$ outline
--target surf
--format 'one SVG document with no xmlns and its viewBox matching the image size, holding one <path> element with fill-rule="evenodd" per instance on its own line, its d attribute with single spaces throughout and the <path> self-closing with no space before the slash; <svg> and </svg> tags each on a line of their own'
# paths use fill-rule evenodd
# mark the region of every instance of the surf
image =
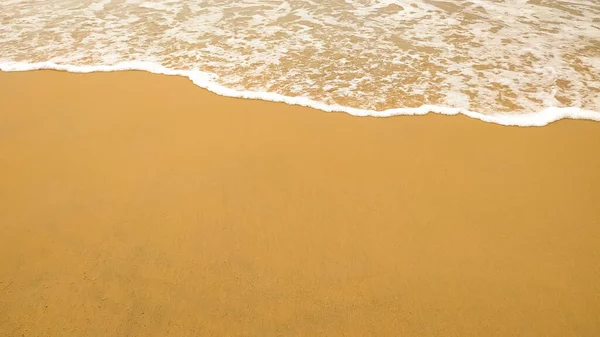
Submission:
<svg viewBox="0 0 600 337">
<path fill-rule="evenodd" d="M 600 112 L 586 110 L 574 107 L 562 108 L 550 107 L 536 113 L 528 114 L 484 114 L 458 108 L 430 105 L 424 105 L 417 108 L 397 108 L 380 111 L 368 110 L 336 105 L 329 105 L 304 97 L 292 97 L 270 92 L 263 92 L 241 91 L 225 87 L 215 81 L 218 76 L 214 74 L 195 70 L 178 70 L 170 69 L 158 64 L 143 62 L 133 62 L 129 61 L 109 66 L 95 65 L 86 66 L 54 64 L 50 62 L 30 63 L 8 62 L 0 64 L 0 70 L 6 72 L 32 71 L 39 70 L 52 70 L 80 73 L 123 71 L 143 71 L 155 74 L 186 77 L 199 87 L 210 91 L 221 96 L 277 102 L 308 107 L 328 112 L 341 112 L 356 116 L 389 117 L 403 115 L 425 115 L 429 113 L 436 113 L 446 115 L 455 115 L 460 114 L 486 122 L 507 126 L 520 126 L 524 127 L 537 126 L 543 126 L 562 119 L 582 119 L 600 121 Z"/>
</svg>

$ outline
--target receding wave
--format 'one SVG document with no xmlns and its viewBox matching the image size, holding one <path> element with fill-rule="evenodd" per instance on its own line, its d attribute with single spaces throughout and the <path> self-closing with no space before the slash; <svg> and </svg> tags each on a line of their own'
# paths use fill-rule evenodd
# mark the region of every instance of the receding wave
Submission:
<svg viewBox="0 0 600 337">
<path fill-rule="evenodd" d="M 316 1 L 226 0 L 217 2 L 172 0 L 149 1 L 133 0 L 72 1 L 68 0 L 49 0 L 38 2 L 26 0 L 4 0 L 0 17 L 0 71 L 53 69 L 77 72 L 137 70 L 188 77 L 196 84 L 221 95 L 284 102 L 330 111 L 341 111 L 360 116 L 418 115 L 427 113 L 462 114 L 485 121 L 505 125 L 538 126 L 563 118 L 600 119 L 600 3 L 583 0 L 559 1 L 531 0 L 473 0 L 469 1 L 397 0 Z"/>
</svg>

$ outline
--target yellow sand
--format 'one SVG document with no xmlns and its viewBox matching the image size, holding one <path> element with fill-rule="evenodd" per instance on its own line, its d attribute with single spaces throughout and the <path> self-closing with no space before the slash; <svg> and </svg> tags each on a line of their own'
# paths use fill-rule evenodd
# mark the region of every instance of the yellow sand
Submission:
<svg viewBox="0 0 600 337">
<path fill-rule="evenodd" d="M 600 336 L 600 122 L 564 120 L 542 128 L 508 128 L 458 116 L 360 118 L 273 103 L 219 97 L 195 86 L 186 79 L 136 72 L 77 74 L 44 71 L 23 73 L 0 73 L 0 336 L 556 336 Z"/>
</svg>

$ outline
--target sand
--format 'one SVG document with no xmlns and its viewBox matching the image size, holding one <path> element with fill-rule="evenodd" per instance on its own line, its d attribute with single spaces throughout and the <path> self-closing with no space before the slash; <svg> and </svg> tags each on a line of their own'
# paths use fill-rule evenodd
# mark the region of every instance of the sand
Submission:
<svg viewBox="0 0 600 337">
<path fill-rule="evenodd" d="M 565 120 L 540 128 L 503 127 L 459 116 L 361 118 L 275 103 L 224 98 L 198 88 L 186 79 L 135 72 L 72 74 L 50 71 L 0 74 L 0 336 L 584 336 L 600 336 L 600 122 Z"/>
</svg>

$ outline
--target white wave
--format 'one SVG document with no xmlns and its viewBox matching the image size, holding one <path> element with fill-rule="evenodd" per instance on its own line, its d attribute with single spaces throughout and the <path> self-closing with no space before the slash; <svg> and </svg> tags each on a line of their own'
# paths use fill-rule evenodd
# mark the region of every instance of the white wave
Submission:
<svg viewBox="0 0 600 337">
<path fill-rule="evenodd" d="M 520 114 L 484 114 L 459 108 L 430 105 L 423 105 L 417 108 L 397 108 L 380 111 L 361 109 L 338 105 L 330 105 L 316 101 L 306 97 L 292 97 L 270 92 L 262 92 L 244 91 L 228 88 L 216 82 L 217 75 L 196 70 L 174 70 L 152 62 L 129 61 L 111 65 L 76 65 L 58 64 L 50 62 L 29 63 L 17 62 L 8 62 L 0 63 L 0 70 L 6 72 L 28 71 L 49 69 L 77 73 L 105 72 L 135 70 L 165 75 L 187 77 L 195 84 L 200 87 L 222 96 L 279 102 L 308 107 L 328 112 L 344 112 L 354 116 L 387 117 L 401 115 L 424 115 L 431 112 L 446 115 L 455 115 L 460 114 L 483 121 L 508 126 L 543 126 L 561 119 L 580 119 L 600 121 L 600 112 L 582 109 L 575 107 L 548 107 L 536 113 Z"/>
<path fill-rule="evenodd" d="M 302 96 L 332 106 L 342 105 L 370 111 L 425 105 L 448 106 L 488 114 L 498 113 L 525 114 L 537 112 L 548 106 L 571 107 L 600 111 L 600 51 L 598 47 L 600 4 L 586 0 L 572 0 L 565 2 L 510 0 L 499 1 L 479 0 L 432 1 L 414 0 L 373 0 L 321 2 L 309 0 L 228 0 L 216 1 L 152 0 L 123 0 L 47 1 L 3 0 L 0 16 L 0 62 L 9 61 L 26 63 L 47 62 L 85 66 L 102 64 L 111 65 L 124 61 L 141 61 L 159 64 L 170 69 L 200 69 L 218 74 L 218 84 L 242 92 L 274 92 L 288 97 Z"/>
</svg>

